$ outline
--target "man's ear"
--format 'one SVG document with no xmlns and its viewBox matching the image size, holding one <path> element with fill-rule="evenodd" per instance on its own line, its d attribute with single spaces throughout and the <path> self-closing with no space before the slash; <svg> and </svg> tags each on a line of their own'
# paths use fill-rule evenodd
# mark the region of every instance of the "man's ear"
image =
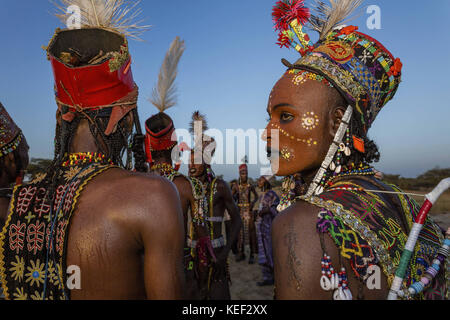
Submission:
<svg viewBox="0 0 450 320">
<path fill-rule="evenodd" d="M 329 131 L 331 136 L 334 137 L 336 134 L 339 128 L 344 115 L 346 111 L 344 107 L 339 106 L 339 107 L 334 108 L 331 112 L 330 116 L 330 120 L 329 125 L 330 123 L 330 129 Z"/>
</svg>

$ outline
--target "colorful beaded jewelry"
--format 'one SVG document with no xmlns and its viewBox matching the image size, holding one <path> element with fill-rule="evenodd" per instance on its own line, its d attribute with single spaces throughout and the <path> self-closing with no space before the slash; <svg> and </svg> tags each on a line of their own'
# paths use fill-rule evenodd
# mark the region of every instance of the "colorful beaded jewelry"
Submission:
<svg viewBox="0 0 450 320">
<path fill-rule="evenodd" d="M 1 148 L 0 149 L 0 157 L 2 157 L 12 152 L 17 149 L 17 148 L 21 142 L 23 137 L 22 134 L 23 133 L 19 133 L 16 138 L 15 138 L 10 142 Z"/>
<path fill-rule="evenodd" d="M 311 80 L 319 82 L 331 88 L 335 88 L 334 87 L 326 78 L 315 73 L 310 72 L 305 70 L 293 69 L 292 69 L 288 71 L 288 73 L 294 75 L 292 80 L 295 85 L 299 85 L 303 83 L 307 80 Z"/>
<path fill-rule="evenodd" d="M 404 296 L 409 294 L 410 297 L 414 296 L 424 291 L 424 289 L 428 288 L 431 284 L 439 272 L 442 266 L 444 266 L 447 259 L 450 253 L 450 238 L 447 234 L 447 238 L 444 241 L 443 246 L 439 249 L 437 254 L 430 267 L 426 271 L 424 275 L 421 280 L 414 283 L 409 287 L 408 292 L 402 291 L 399 292 L 399 296 Z"/>
<path fill-rule="evenodd" d="M 176 172 L 171 164 L 165 163 L 160 163 L 155 165 L 154 165 L 149 169 L 152 171 L 157 171 L 161 173 L 161 175 L 165 176 L 169 176 L 175 172 Z"/>
<path fill-rule="evenodd" d="M 294 193 L 295 185 L 295 180 L 293 176 L 288 176 L 284 178 L 282 185 L 282 193 L 280 198 L 280 202 L 277 208 L 279 212 L 283 211 L 289 207 L 290 207 L 295 198 L 295 191 Z"/>
<path fill-rule="evenodd" d="M 111 165 L 113 164 L 112 160 L 106 158 L 105 154 L 88 152 L 86 153 L 78 153 L 66 154 L 65 158 L 69 159 L 62 163 L 62 167 L 66 167 L 79 165 L 87 163 L 107 163 Z"/>
</svg>

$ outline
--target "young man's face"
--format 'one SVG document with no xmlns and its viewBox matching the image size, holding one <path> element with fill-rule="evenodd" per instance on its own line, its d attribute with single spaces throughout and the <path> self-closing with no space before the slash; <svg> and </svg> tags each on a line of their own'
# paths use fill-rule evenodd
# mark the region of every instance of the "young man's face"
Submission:
<svg viewBox="0 0 450 320">
<path fill-rule="evenodd" d="M 205 171 L 205 165 L 202 163 L 195 163 L 198 162 L 195 158 L 195 152 L 191 152 L 191 155 L 189 165 L 189 176 L 196 178 L 197 178 L 203 175 Z"/>
<path fill-rule="evenodd" d="M 240 177 L 241 181 L 246 182 L 248 178 L 248 170 L 246 169 L 241 169 L 239 173 L 240 173 Z"/>
<path fill-rule="evenodd" d="M 264 177 L 260 177 L 258 180 L 258 187 L 261 189 L 263 189 L 265 184 L 266 180 Z"/>
<path fill-rule="evenodd" d="M 277 176 L 285 176 L 304 171 L 319 168 L 332 142 L 333 136 L 331 132 L 332 120 L 329 102 L 329 89 L 325 84 L 312 80 L 299 78 L 294 74 L 286 73 L 274 87 L 269 99 L 268 108 L 270 119 L 263 137 L 267 142 L 268 149 L 271 154 L 272 169 Z M 271 130 L 279 130 L 279 142 L 272 134 Z"/>
</svg>

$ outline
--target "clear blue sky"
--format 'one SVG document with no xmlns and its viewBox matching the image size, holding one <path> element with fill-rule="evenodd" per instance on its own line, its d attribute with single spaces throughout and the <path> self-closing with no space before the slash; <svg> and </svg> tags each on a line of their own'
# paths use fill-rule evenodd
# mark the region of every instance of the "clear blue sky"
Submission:
<svg viewBox="0 0 450 320">
<path fill-rule="evenodd" d="M 135 80 L 140 87 L 139 110 L 142 122 L 156 110 L 145 100 L 151 95 L 164 54 L 174 38 L 179 36 L 186 41 L 186 52 L 181 61 L 178 82 L 178 106 L 168 111 L 178 128 L 187 128 L 192 111 L 198 109 L 207 114 L 210 127 L 220 129 L 261 129 L 265 127 L 267 99 L 272 87 L 285 70 L 279 59 L 295 60 L 299 54 L 275 45 L 277 37 L 272 27 L 271 10 L 275 0 L 216 0 L 164 1 L 142 0 L 145 21 L 154 27 L 143 36 L 145 42 L 130 41 Z M 379 4 L 382 14 L 382 30 L 368 30 L 366 26 L 368 15 L 364 15 L 354 22 L 361 30 L 382 42 L 396 57 L 400 57 L 404 65 L 403 80 L 397 95 L 380 114 L 369 135 L 381 148 L 382 160 L 376 167 L 388 173 L 396 173 L 408 177 L 414 177 L 435 166 L 450 167 L 450 81 L 449 42 L 450 0 L 434 0 L 429 2 L 398 0 L 366 0 L 365 5 Z M 55 106 L 53 94 L 53 79 L 50 65 L 41 46 L 47 44 L 56 27 L 63 27 L 52 14 L 54 8 L 48 0 L 34 0 L 12 1 L 0 0 L 0 31 L 2 43 L 0 53 L 0 99 L 23 130 L 30 144 L 32 157 L 52 157 Z M 221 166 L 216 171 L 230 178 L 237 174 L 237 168 Z M 249 173 L 255 177 L 259 172 L 254 165 Z"/>
</svg>

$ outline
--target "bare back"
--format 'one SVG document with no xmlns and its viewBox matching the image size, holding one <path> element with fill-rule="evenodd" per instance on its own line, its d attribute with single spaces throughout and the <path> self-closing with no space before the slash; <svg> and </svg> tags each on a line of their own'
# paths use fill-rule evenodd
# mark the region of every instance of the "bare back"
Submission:
<svg viewBox="0 0 450 320">
<path fill-rule="evenodd" d="M 175 299 L 182 298 L 181 294 L 183 286 L 182 253 L 184 241 L 182 218 L 182 212 L 178 199 L 177 191 L 171 183 L 161 177 L 135 174 L 119 169 L 111 169 L 98 176 L 87 185 L 82 194 L 72 218 L 69 232 L 67 256 L 67 265 L 79 266 L 81 271 L 81 290 L 72 290 L 71 299 Z"/>
</svg>

